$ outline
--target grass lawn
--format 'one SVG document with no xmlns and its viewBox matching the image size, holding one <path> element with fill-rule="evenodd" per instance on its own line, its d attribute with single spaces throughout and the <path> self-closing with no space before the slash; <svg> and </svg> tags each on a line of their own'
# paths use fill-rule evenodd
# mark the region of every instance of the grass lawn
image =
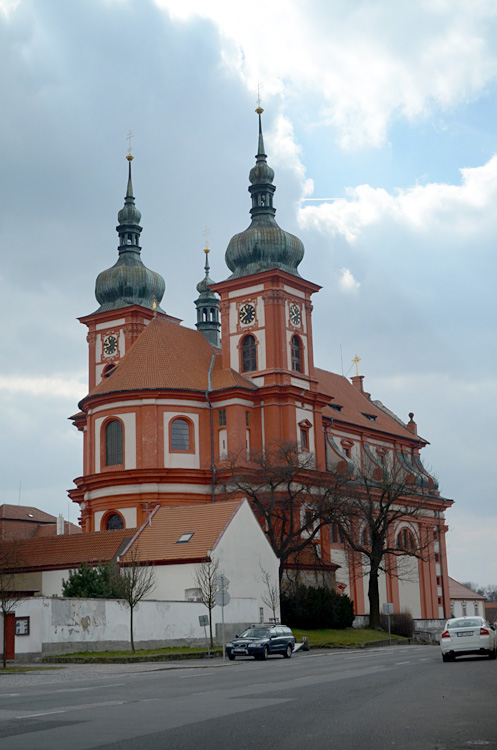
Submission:
<svg viewBox="0 0 497 750">
<path fill-rule="evenodd" d="M 365 628 L 349 628 L 340 630 L 333 629 L 313 630 L 308 631 L 292 629 L 298 643 L 303 636 L 307 637 L 311 647 L 357 647 L 367 642 L 380 641 L 388 639 L 388 633 Z M 392 640 L 403 640 L 405 639 L 392 635 Z"/>
<path fill-rule="evenodd" d="M 131 650 L 127 651 L 96 651 L 80 652 L 68 654 L 62 654 L 58 656 L 69 657 L 67 658 L 78 657 L 88 658 L 95 657 L 103 657 L 107 658 L 118 657 L 165 655 L 183 654 L 186 655 L 194 653 L 207 653 L 206 646 L 193 648 L 189 647 L 180 647 L 145 650 L 138 649 L 133 653 Z M 211 654 L 213 653 L 222 652 L 222 648 L 216 646 L 210 649 Z"/>
</svg>

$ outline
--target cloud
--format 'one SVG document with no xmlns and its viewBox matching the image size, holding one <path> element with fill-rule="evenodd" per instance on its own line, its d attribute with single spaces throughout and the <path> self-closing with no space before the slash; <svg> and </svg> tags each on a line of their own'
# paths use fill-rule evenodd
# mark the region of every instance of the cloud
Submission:
<svg viewBox="0 0 497 750">
<path fill-rule="evenodd" d="M 87 394 L 87 387 L 85 383 L 75 379 L 70 379 L 60 376 L 40 377 L 0 376 L 0 394 L 2 392 L 14 395 L 25 395 L 49 397 L 58 400 L 62 398 L 69 398 L 77 402 Z M 81 377 L 86 380 L 86 374 Z"/>
<path fill-rule="evenodd" d="M 412 232 L 427 234 L 440 227 L 450 235 L 468 236 L 480 233 L 488 229 L 488 221 L 493 224 L 497 199 L 497 156 L 493 156 L 484 166 L 460 169 L 462 180 L 460 185 L 434 183 L 397 190 L 393 195 L 384 189 L 363 185 L 347 189 L 347 198 L 317 205 L 304 205 L 299 212 L 299 223 L 302 228 L 308 229 L 313 228 L 327 234 L 344 236 L 349 243 L 354 243 L 365 228 L 386 220 L 403 225 Z"/>
<path fill-rule="evenodd" d="M 0 11 L 4 14 L 7 19 L 11 13 L 16 10 L 21 0 L 0 0 Z"/>
<path fill-rule="evenodd" d="M 343 291 L 348 292 L 355 292 L 359 289 L 360 283 L 356 281 L 353 275 L 350 270 L 346 268 L 342 268 L 340 274 L 340 286 Z"/>
<path fill-rule="evenodd" d="M 236 72 L 247 87 L 255 93 L 259 81 L 264 81 L 264 96 L 279 95 L 287 106 L 305 111 L 310 119 L 309 102 L 320 100 L 321 106 L 313 124 L 335 127 L 341 147 L 381 146 L 386 142 L 389 126 L 398 119 L 425 119 L 435 110 L 445 111 L 476 98 L 497 77 L 497 55 L 494 42 L 497 7 L 491 3 L 460 0 L 432 2 L 428 0 L 409 6 L 387 2 L 372 4 L 353 0 L 343 5 L 318 3 L 313 7 L 303 0 L 275 0 L 264 8 L 264 24 L 251 4 L 242 5 L 221 0 L 154 0 L 176 22 L 188 23 L 197 16 L 212 22 L 219 31 L 222 57 L 228 69 Z"/>
<path fill-rule="evenodd" d="M 459 581 L 473 580 L 482 585 L 497 584 L 497 571 L 494 563 L 488 552 L 495 544 L 495 530 L 497 526 L 497 515 L 477 516 L 456 506 L 448 512 L 449 532 L 446 537 L 447 543 L 449 575 Z"/>
<path fill-rule="evenodd" d="M 294 173 L 302 187 L 302 198 L 312 195 L 314 188 L 314 183 L 312 179 L 306 177 L 306 169 L 302 161 L 302 148 L 296 139 L 293 125 L 289 119 L 281 113 L 276 118 L 272 128 L 265 137 L 269 148 L 265 149 L 271 153 L 271 164 L 277 167 L 282 166 L 290 170 Z"/>
</svg>

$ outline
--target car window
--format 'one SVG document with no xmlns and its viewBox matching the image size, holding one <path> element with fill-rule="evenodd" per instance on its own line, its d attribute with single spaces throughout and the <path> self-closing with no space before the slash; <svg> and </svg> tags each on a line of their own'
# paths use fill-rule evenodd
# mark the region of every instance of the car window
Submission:
<svg viewBox="0 0 497 750">
<path fill-rule="evenodd" d="M 462 618 L 448 621 L 447 626 L 448 629 L 458 629 L 470 627 L 480 627 L 482 623 L 481 618 Z"/>
<path fill-rule="evenodd" d="M 239 637 L 266 637 L 269 632 L 267 628 L 249 628 L 241 633 Z"/>
</svg>

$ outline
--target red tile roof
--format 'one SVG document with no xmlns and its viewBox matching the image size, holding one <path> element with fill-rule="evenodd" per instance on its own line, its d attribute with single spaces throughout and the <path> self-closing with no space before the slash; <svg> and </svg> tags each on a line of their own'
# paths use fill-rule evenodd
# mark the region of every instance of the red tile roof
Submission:
<svg viewBox="0 0 497 750">
<path fill-rule="evenodd" d="M 206 559 L 214 548 L 241 505 L 243 501 L 237 500 L 198 505 L 175 507 L 161 507 L 143 529 L 132 547 L 138 550 L 140 560 L 153 563 L 175 563 Z M 83 534 L 24 540 L 16 542 L 2 542 L 6 545 L 14 545 L 22 561 L 17 570 L 75 569 L 84 561 L 93 564 L 110 561 L 119 553 L 123 552 L 138 530 L 134 529 L 92 532 Z M 194 532 L 187 543 L 177 543 L 182 534 Z"/>
<path fill-rule="evenodd" d="M 461 584 L 455 580 L 449 577 L 449 591 L 450 599 L 475 600 L 484 600 L 485 596 L 476 593 L 467 587 Z"/>
<path fill-rule="evenodd" d="M 56 523 L 56 517 L 34 507 L 17 505 L 4 504 L 0 506 L 0 519 L 8 519 L 19 520 L 42 523 Z"/>
<path fill-rule="evenodd" d="M 84 561 L 94 564 L 111 560 L 117 553 L 123 541 L 133 536 L 134 530 L 103 531 L 73 535 L 24 540 L 13 542 L 2 542 L 7 550 L 12 546 L 22 561 L 18 566 L 18 570 L 33 569 L 71 569 L 76 568 Z"/>
<path fill-rule="evenodd" d="M 323 415 L 332 418 L 338 422 L 342 422 L 371 430 L 387 433 L 417 441 L 422 439 L 410 432 L 402 423 L 381 409 L 345 377 L 317 368 L 315 372 L 319 382 L 318 387 L 319 392 L 332 396 L 331 404 L 343 407 L 339 412 L 331 407 L 323 408 Z M 369 419 L 365 414 L 377 417 L 373 420 Z"/>
<path fill-rule="evenodd" d="M 485 610 L 485 617 L 491 624 L 495 624 L 497 621 L 497 602 L 485 602 L 484 606 Z"/>
<path fill-rule="evenodd" d="M 243 501 L 237 500 L 178 507 L 161 507 L 153 516 L 150 524 L 147 524 L 133 546 L 139 551 L 139 558 L 144 561 L 174 563 L 205 559 L 214 548 L 225 530 L 240 507 Z M 192 537 L 187 541 L 182 543 L 178 541 L 182 535 L 193 533 Z M 123 561 L 130 560 L 129 553 L 125 557 Z"/>
<path fill-rule="evenodd" d="M 233 370 L 222 368 L 220 351 L 212 347 L 201 333 L 156 317 L 150 321 L 128 352 L 118 364 L 114 372 L 93 389 L 90 395 L 94 395 L 125 391 L 149 389 L 168 389 L 191 390 L 205 392 L 208 387 L 208 375 L 213 353 L 216 357 L 212 374 L 212 391 L 237 386 L 253 389 L 257 388 L 252 382 Z"/>
</svg>

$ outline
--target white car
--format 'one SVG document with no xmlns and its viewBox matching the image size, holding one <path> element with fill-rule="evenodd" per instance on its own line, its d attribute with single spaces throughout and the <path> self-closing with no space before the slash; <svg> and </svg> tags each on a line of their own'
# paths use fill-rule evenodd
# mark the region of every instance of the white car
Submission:
<svg viewBox="0 0 497 750">
<path fill-rule="evenodd" d="M 440 640 L 443 662 L 455 660 L 456 656 L 481 654 L 486 655 L 491 659 L 497 659 L 497 635 L 492 625 L 482 617 L 474 616 L 468 616 L 448 620 Z"/>
</svg>

